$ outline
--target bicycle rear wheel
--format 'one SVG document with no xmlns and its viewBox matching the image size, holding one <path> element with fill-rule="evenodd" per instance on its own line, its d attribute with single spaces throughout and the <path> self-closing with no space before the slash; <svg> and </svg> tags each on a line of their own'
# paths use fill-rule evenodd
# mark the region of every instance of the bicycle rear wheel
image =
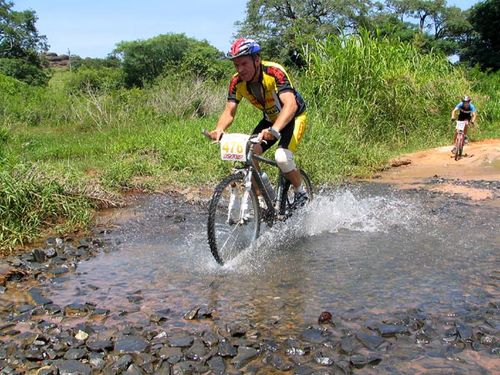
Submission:
<svg viewBox="0 0 500 375">
<path fill-rule="evenodd" d="M 244 178 L 244 173 L 238 173 L 229 176 L 222 181 L 215 189 L 210 202 L 208 220 L 208 241 L 211 252 L 217 262 L 222 265 L 237 256 L 242 251 L 248 247 L 258 238 L 260 230 L 260 209 L 256 195 L 252 188 L 249 193 L 245 191 Z M 246 201 L 247 208 L 242 208 L 245 204 Z"/>
</svg>

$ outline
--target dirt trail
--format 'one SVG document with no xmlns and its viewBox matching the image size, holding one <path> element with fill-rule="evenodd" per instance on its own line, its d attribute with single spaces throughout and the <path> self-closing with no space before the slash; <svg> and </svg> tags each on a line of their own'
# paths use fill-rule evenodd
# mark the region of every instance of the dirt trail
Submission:
<svg viewBox="0 0 500 375">
<path fill-rule="evenodd" d="M 374 176 L 370 181 L 395 184 L 400 188 L 419 188 L 463 195 L 473 200 L 497 199 L 500 177 L 500 138 L 468 143 L 464 149 L 466 155 L 456 162 L 451 151 L 451 146 L 441 147 L 409 154 L 402 155 L 395 159 L 390 161 L 390 168 Z"/>
</svg>

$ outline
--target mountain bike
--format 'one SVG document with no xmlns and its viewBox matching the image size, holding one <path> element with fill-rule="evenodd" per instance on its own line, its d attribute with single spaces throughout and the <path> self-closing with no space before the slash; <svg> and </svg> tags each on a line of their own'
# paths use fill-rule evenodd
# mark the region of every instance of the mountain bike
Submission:
<svg viewBox="0 0 500 375">
<path fill-rule="evenodd" d="M 468 121 L 456 121 L 456 138 L 454 147 L 455 155 L 454 157 L 456 161 L 460 159 L 462 155 L 465 141 L 465 129 L 468 125 Z"/>
<path fill-rule="evenodd" d="M 299 208 L 297 202 L 294 202 L 294 193 L 290 183 L 281 172 L 276 162 L 254 153 L 253 145 L 263 142 L 258 136 L 234 133 L 224 133 L 219 142 L 222 160 L 234 162 L 232 173 L 221 181 L 215 188 L 209 205 L 207 234 L 211 252 L 218 264 L 222 265 L 234 258 L 245 249 L 251 246 L 259 236 L 262 222 L 271 228 L 274 223 L 287 220 Z M 266 174 L 262 172 L 257 163 L 265 163 L 278 169 L 277 187 L 273 188 Z M 310 179 L 304 171 L 299 169 L 309 200 L 313 200 L 313 187 Z M 209 138 L 208 132 L 203 129 L 203 134 Z"/>
</svg>

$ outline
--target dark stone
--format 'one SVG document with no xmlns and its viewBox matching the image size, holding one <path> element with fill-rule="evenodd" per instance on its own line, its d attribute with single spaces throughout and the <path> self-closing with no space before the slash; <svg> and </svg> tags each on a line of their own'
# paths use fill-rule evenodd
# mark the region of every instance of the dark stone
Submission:
<svg viewBox="0 0 500 375">
<path fill-rule="evenodd" d="M 367 356 L 361 355 L 355 355 L 351 356 L 350 361 L 353 366 L 357 368 L 362 368 L 366 366 L 367 365 L 377 365 L 381 362 L 382 358 L 380 356 L 376 355 Z"/>
<path fill-rule="evenodd" d="M 125 371 L 133 361 L 132 357 L 128 354 L 120 356 L 111 366 L 111 369 L 117 373 L 121 373 Z"/>
<path fill-rule="evenodd" d="M 349 336 L 342 338 L 339 349 L 342 354 L 346 354 L 348 355 L 352 354 L 352 353 L 356 347 L 356 344 L 354 336 Z"/>
<path fill-rule="evenodd" d="M 355 334 L 356 338 L 360 341 L 362 345 L 371 350 L 374 350 L 384 342 L 384 339 L 376 335 L 370 335 L 359 332 Z"/>
<path fill-rule="evenodd" d="M 376 328 L 376 329 L 380 334 L 383 337 L 392 337 L 397 335 L 400 334 L 400 335 L 405 334 L 410 334 L 410 332 L 407 326 L 402 325 L 386 324 L 379 324 Z"/>
<path fill-rule="evenodd" d="M 227 326 L 226 324 L 226 329 L 227 333 L 231 335 L 233 337 L 241 337 L 245 335 L 246 333 L 246 329 L 240 325 L 238 324 L 228 324 Z"/>
<path fill-rule="evenodd" d="M 192 345 L 194 339 L 190 336 L 177 336 L 179 337 L 174 337 L 169 339 L 169 343 L 171 347 L 188 347 Z"/>
<path fill-rule="evenodd" d="M 43 296 L 41 291 L 39 288 L 33 287 L 34 288 L 30 288 L 28 292 L 32 300 L 37 306 L 41 306 L 51 304 L 52 302 L 51 300 Z"/>
<path fill-rule="evenodd" d="M 87 304 L 82 304 L 74 303 L 69 305 L 65 306 L 64 311 L 64 315 L 67 316 L 83 316 L 87 315 L 90 311 L 89 305 Z"/>
<path fill-rule="evenodd" d="M 226 373 L 226 367 L 223 358 L 219 356 L 214 356 L 207 361 L 207 363 L 211 371 L 211 373 L 218 375 L 222 375 Z"/>
<path fill-rule="evenodd" d="M 293 364 L 288 360 L 283 358 L 279 355 L 275 353 L 268 353 L 264 358 L 263 362 L 266 364 L 272 365 L 272 366 L 281 371 L 289 371 L 293 366 Z"/>
<path fill-rule="evenodd" d="M 108 351 L 113 349 L 113 343 L 109 340 L 100 340 L 93 338 L 92 339 L 88 339 L 86 342 L 86 346 L 90 351 L 95 352 L 101 352 Z"/>
<path fill-rule="evenodd" d="M 197 340 L 194 340 L 193 344 L 186 352 L 186 357 L 189 359 L 195 360 L 199 360 L 206 355 L 207 351 L 203 343 L 200 339 L 195 339 Z"/>
<path fill-rule="evenodd" d="M 241 368 L 245 366 L 246 364 L 257 356 L 259 352 L 255 349 L 250 347 L 240 347 L 239 346 L 237 356 L 232 359 L 231 363 L 237 368 Z"/>
<path fill-rule="evenodd" d="M 319 351 L 314 354 L 314 358 L 315 362 L 322 366 L 331 366 L 334 364 L 334 360 L 333 355 L 330 354 L 322 351 Z"/>
<path fill-rule="evenodd" d="M 75 360 L 57 360 L 54 364 L 59 371 L 59 375 L 91 375 L 91 368 L 89 365 L 81 363 Z"/>
<path fill-rule="evenodd" d="M 86 356 L 87 352 L 86 350 L 77 348 L 70 348 L 64 355 L 64 359 L 73 360 L 78 360 L 83 358 Z"/>
<path fill-rule="evenodd" d="M 89 363 L 92 367 L 94 369 L 99 371 L 103 369 L 105 365 L 104 356 L 105 355 L 101 353 L 97 353 L 93 352 L 95 353 L 89 353 L 88 357 L 89 361 Z"/>
<path fill-rule="evenodd" d="M 226 340 L 222 340 L 219 342 L 218 349 L 218 355 L 222 356 L 223 357 L 233 357 L 237 355 L 237 350 L 235 346 L 234 346 Z"/>
<path fill-rule="evenodd" d="M 166 360 L 170 363 L 175 363 L 179 362 L 182 358 L 183 356 L 181 348 L 164 346 L 159 352 L 158 354 L 162 359 Z"/>
<path fill-rule="evenodd" d="M 187 320 L 192 320 L 196 319 L 198 312 L 200 308 L 201 307 L 195 307 L 191 309 L 191 310 L 184 314 L 183 318 Z"/>
<path fill-rule="evenodd" d="M 172 370 L 173 374 L 191 374 L 204 373 L 208 371 L 208 367 L 196 362 L 190 361 L 184 361 L 174 364 Z"/>
<path fill-rule="evenodd" d="M 35 261 L 36 262 L 40 263 L 44 263 L 45 262 L 47 258 L 46 254 L 43 250 L 39 249 L 34 249 L 32 252 L 33 257 Z"/>
<path fill-rule="evenodd" d="M 57 275 L 61 275 L 67 273 L 69 271 L 67 267 L 57 267 L 51 271 L 52 274 Z"/>
<path fill-rule="evenodd" d="M 300 334 L 301 338 L 308 342 L 313 343 L 319 344 L 325 342 L 328 338 L 326 334 L 323 330 L 311 327 L 304 331 Z"/>
<path fill-rule="evenodd" d="M 121 353 L 131 353 L 135 352 L 138 353 L 143 352 L 149 347 L 149 343 L 145 341 L 142 337 L 136 336 L 123 336 L 118 338 L 114 346 L 114 350 Z"/>
<path fill-rule="evenodd" d="M 471 327 L 463 324 L 455 323 L 457 324 L 455 324 L 458 335 L 463 341 L 468 341 L 468 342 L 472 341 L 473 332 Z"/>
<path fill-rule="evenodd" d="M 219 337 L 214 333 L 209 331 L 207 331 L 203 333 L 202 339 L 207 346 L 211 347 L 217 345 L 219 341 Z"/>
</svg>

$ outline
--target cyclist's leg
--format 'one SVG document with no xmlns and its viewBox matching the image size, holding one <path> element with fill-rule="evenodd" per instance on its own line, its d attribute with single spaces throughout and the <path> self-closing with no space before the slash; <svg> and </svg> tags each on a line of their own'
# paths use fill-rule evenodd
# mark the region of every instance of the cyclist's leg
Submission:
<svg viewBox="0 0 500 375">
<path fill-rule="evenodd" d="M 278 141 L 276 140 L 272 140 L 274 141 L 265 141 L 267 142 L 259 145 L 254 145 L 254 154 L 260 155 L 266 151 L 271 147 Z M 256 135 L 254 134 L 259 134 L 262 130 L 266 129 L 272 126 L 272 123 L 264 118 L 263 118 L 254 129 L 251 134 Z"/>
<path fill-rule="evenodd" d="M 291 183 L 296 191 L 302 190 L 302 179 L 299 171 L 296 167 L 295 163 L 293 159 L 293 154 L 295 151 L 303 136 L 306 127 L 307 119 L 306 113 L 304 112 L 292 120 L 281 132 L 282 136 L 275 154 L 275 158 L 278 165 L 285 176 Z"/>
</svg>

